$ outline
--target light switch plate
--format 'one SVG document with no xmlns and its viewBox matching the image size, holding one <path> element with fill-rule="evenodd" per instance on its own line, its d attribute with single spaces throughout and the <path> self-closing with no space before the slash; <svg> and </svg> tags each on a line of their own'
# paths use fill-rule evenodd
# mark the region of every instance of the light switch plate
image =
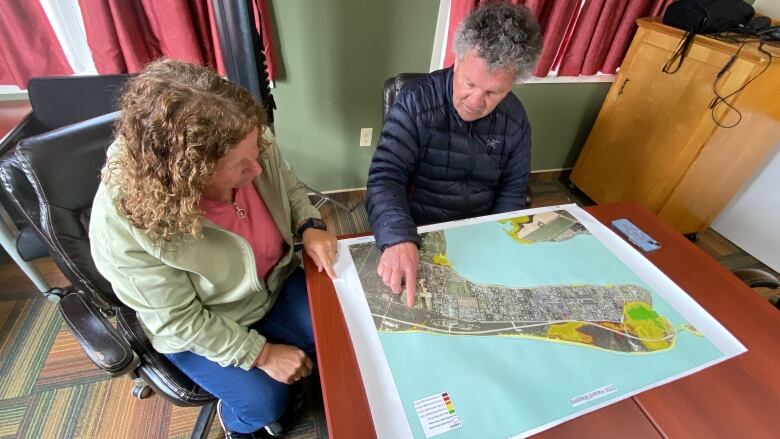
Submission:
<svg viewBox="0 0 780 439">
<path fill-rule="evenodd" d="M 361 128 L 360 135 L 360 141 L 359 145 L 362 147 L 371 146 L 372 142 L 372 140 L 373 128 Z"/>
</svg>

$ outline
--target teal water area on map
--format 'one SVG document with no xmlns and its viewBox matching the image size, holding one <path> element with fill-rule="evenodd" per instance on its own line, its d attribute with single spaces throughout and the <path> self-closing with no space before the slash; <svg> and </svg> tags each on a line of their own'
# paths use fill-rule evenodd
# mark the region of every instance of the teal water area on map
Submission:
<svg viewBox="0 0 780 439">
<path fill-rule="evenodd" d="M 489 283 L 517 287 L 568 284 L 630 284 L 643 285 L 638 277 L 623 264 L 596 238 L 591 235 L 580 235 L 563 242 L 543 242 L 532 244 L 519 244 L 509 236 L 499 223 L 488 222 L 445 230 L 447 258 L 456 272 L 466 279 L 478 283 Z M 474 243 L 490 243 L 481 246 Z"/>
<path fill-rule="evenodd" d="M 449 392 L 463 426 L 436 438 L 506 438 L 561 418 L 721 357 L 722 353 L 705 339 L 686 332 L 678 336 L 677 347 L 669 352 L 650 355 L 631 355 L 611 353 L 589 348 L 535 340 L 492 336 L 486 337 L 380 333 L 380 340 L 389 362 L 406 414 L 416 438 L 425 438 L 412 402 L 440 392 Z M 568 401 L 572 398 L 610 384 L 615 385 L 617 392 L 573 408 Z"/>
<path fill-rule="evenodd" d="M 425 437 L 413 407 L 413 401 L 441 392 L 449 392 L 463 426 L 436 438 L 505 438 L 572 414 L 722 357 L 722 353 L 705 338 L 681 331 L 674 350 L 647 355 L 623 354 L 541 340 L 495 336 L 481 337 L 379 332 L 380 338 L 415 437 Z M 460 275 L 473 282 L 519 287 L 568 284 L 636 284 L 652 292 L 654 309 L 677 327 L 687 322 L 592 235 L 580 235 L 564 242 L 523 245 L 511 239 L 499 223 L 491 222 L 446 230 L 448 260 Z M 618 388 L 614 394 L 574 407 L 570 406 L 569 399 L 611 384 Z"/>
</svg>

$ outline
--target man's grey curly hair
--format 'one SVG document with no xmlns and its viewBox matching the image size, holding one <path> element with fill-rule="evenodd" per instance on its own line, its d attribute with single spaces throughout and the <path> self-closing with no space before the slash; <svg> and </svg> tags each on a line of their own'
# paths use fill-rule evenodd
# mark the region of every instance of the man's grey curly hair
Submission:
<svg viewBox="0 0 780 439">
<path fill-rule="evenodd" d="M 499 3 L 481 7 L 472 13 L 463 20 L 456 34 L 454 42 L 454 50 L 458 60 L 462 59 L 465 54 L 473 49 L 477 49 L 477 55 L 485 61 L 490 69 L 508 69 L 515 72 L 517 78 L 527 79 L 532 73 L 541 50 L 542 40 L 537 22 L 529 10 L 525 7 Z"/>
</svg>

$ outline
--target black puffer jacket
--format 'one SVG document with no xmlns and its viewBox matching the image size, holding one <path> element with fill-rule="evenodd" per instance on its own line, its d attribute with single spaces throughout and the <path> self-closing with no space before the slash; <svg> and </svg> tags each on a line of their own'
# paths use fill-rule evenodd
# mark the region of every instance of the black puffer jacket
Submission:
<svg viewBox="0 0 780 439">
<path fill-rule="evenodd" d="M 366 204 L 370 222 L 379 248 L 383 250 L 390 245 L 402 242 L 419 242 L 415 225 L 435 223 L 515 210 L 525 207 L 525 198 L 530 170 L 530 128 L 524 108 L 513 94 L 509 93 L 490 115 L 472 122 L 464 122 L 452 104 L 453 69 L 449 68 L 434 72 L 406 86 L 399 94 L 388 115 L 370 167 L 367 186 Z"/>
</svg>

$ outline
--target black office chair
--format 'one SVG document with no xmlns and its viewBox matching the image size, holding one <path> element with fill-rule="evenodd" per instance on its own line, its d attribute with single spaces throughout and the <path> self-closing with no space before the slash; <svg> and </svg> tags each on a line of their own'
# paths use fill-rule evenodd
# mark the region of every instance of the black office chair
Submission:
<svg viewBox="0 0 780 439">
<path fill-rule="evenodd" d="M 32 111 L 11 131 L 0 142 L 0 158 L 9 153 L 22 139 L 33 136 L 77 122 L 116 111 L 120 94 L 129 76 L 128 74 L 108 75 L 47 77 L 32 78 L 28 83 L 28 95 Z M 0 207 L 8 211 L 10 218 L 5 219 L 14 226 L 8 231 L 9 224 L 1 224 L 3 235 L 3 246 L 42 292 L 49 288 L 43 279 L 28 262 L 41 257 L 49 256 L 46 247 L 33 230 L 15 210 L 9 207 L 8 200 L 0 190 Z"/>
<path fill-rule="evenodd" d="M 423 73 L 401 73 L 385 80 L 383 90 L 383 124 L 390 109 L 394 103 L 399 92 L 408 84 L 426 75 Z M 526 191 L 526 207 L 530 208 L 533 201 L 529 180 L 529 184 Z"/>
<path fill-rule="evenodd" d="M 780 286 L 780 280 L 773 275 L 765 271 L 757 269 L 742 269 L 732 272 L 738 277 L 750 288 L 765 288 L 777 290 Z M 776 308 L 780 309 L 780 299 L 776 296 L 770 299 L 770 301 Z"/>
<path fill-rule="evenodd" d="M 203 406 L 191 437 L 206 437 L 214 414 L 215 398 L 194 383 L 163 356 L 154 350 L 137 320 L 135 312 L 121 303 L 114 294 L 110 284 L 97 270 L 91 256 L 88 233 L 91 205 L 99 184 L 99 172 L 105 160 L 106 150 L 112 140 L 114 124 L 118 113 L 112 113 L 23 139 L 13 152 L 0 161 L 0 182 L 9 199 L 42 242 L 72 286 L 63 290 L 51 289 L 49 295 L 59 299 L 60 312 L 71 331 L 93 363 L 112 376 L 129 375 L 134 379 L 133 395 L 139 398 L 149 397 L 153 391 L 179 406 Z M 109 323 L 107 317 L 116 315 L 117 329 Z"/>
<path fill-rule="evenodd" d="M 426 75 L 423 73 L 402 73 L 389 78 L 384 82 L 383 93 L 383 122 L 387 117 L 387 115 L 401 89 L 411 82 Z"/>
</svg>

